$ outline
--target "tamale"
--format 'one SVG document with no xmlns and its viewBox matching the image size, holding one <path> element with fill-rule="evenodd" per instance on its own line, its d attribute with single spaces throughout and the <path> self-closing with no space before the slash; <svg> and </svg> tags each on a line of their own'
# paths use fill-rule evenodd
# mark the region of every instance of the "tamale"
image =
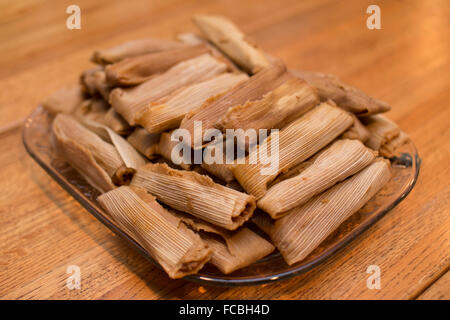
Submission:
<svg viewBox="0 0 450 320">
<path fill-rule="evenodd" d="M 110 102 L 113 108 L 126 119 L 130 125 L 135 125 L 136 121 L 150 103 L 155 102 L 178 89 L 191 84 L 209 79 L 221 73 L 225 72 L 226 68 L 225 64 L 212 57 L 208 53 L 198 57 L 181 62 L 177 64 L 164 73 L 151 78 L 138 86 L 130 88 L 116 88 L 110 92 Z"/>
<path fill-rule="evenodd" d="M 256 73 L 269 65 L 269 62 L 262 51 L 230 21 L 222 16 L 204 15 L 196 15 L 193 19 L 194 22 L 205 35 L 212 42 L 242 68 L 248 72 L 253 74 Z"/>
<path fill-rule="evenodd" d="M 345 139 L 355 139 L 359 140 L 364 143 L 365 142 L 369 139 L 370 133 L 368 130 L 354 114 L 351 114 L 353 118 L 354 121 L 352 126 L 343 133 L 340 137 L 340 138 Z"/>
<path fill-rule="evenodd" d="M 272 244 L 248 228 L 244 227 L 240 228 L 236 231 L 232 232 L 210 224 L 199 219 L 192 218 L 184 214 L 176 213 L 172 213 L 178 218 L 192 229 L 198 233 L 202 239 L 212 250 L 211 260 L 209 262 L 217 267 L 223 274 L 228 274 L 238 269 L 243 268 L 259 260 L 272 252 L 275 248 Z"/>
<path fill-rule="evenodd" d="M 49 112 L 53 114 L 61 113 L 65 113 L 67 114 L 71 113 L 82 103 L 84 99 L 82 87 L 79 85 L 75 85 L 63 88 L 62 88 L 54 92 L 49 96 L 42 102 L 42 106 Z"/>
<path fill-rule="evenodd" d="M 119 114 L 112 108 L 109 108 L 104 117 L 103 121 L 100 121 L 120 135 L 125 135 L 129 134 L 132 130 L 132 129 L 123 117 Z"/>
<path fill-rule="evenodd" d="M 174 279 L 183 277 L 187 275 L 195 273 L 202 268 L 205 263 L 210 259 L 211 251 L 198 235 L 187 228 L 184 224 L 166 219 L 164 213 L 165 209 L 155 200 L 151 201 L 146 197 L 145 201 L 141 198 L 129 187 L 123 186 L 103 194 L 98 197 L 98 201 L 111 216 L 120 225 L 148 251 L 163 268 L 170 277 Z"/>
<path fill-rule="evenodd" d="M 105 100 L 109 100 L 110 88 L 106 82 L 106 76 L 105 71 L 101 68 L 96 68 L 90 69 L 85 71 L 81 74 L 80 81 L 84 87 L 84 91 L 91 95 L 91 96 L 98 95 L 102 96 Z"/>
<path fill-rule="evenodd" d="M 234 180 L 234 176 L 231 170 L 230 166 L 227 162 L 226 151 L 227 147 L 226 143 L 220 143 L 224 141 L 216 141 L 218 142 L 213 142 L 204 148 L 203 153 L 203 160 L 201 166 L 207 173 L 219 178 L 226 183 L 228 183 Z M 220 154 L 216 154 L 217 151 Z"/>
<path fill-rule="evenodd" d="M 117 46 L 107 49 L 99 50 L 95 50 L 91 58 L 91 61 L 101 65 L 104 65 L 120 61 L 126 58 L 143 54 L 168 50 L 178 48 L 186 46 L 179 42 L 168 40 L 145 38 L 146 39 L 141 39 L 129 41 Z"/>
<path fill-rule="evenodd" d="M 176 48 L 161 52 L 151 53 L 127 58 L 119 62 L 109 65 L 105 68 L 107 84 L 112 87 L 119 86 L 130 86 L 139 84 L 147 80 L 153 75 L 164 72 L 176 64 L 185 60 L 187 60 L 209 52 L 209 49 L 206 45 L 200 44 L 199 45 Z"/>
<path fill-rule="evenodd" d="M 53 124 L 53 131 L 58 130 L 58 136 L 64 138 L 64 142 L 70 140 L 87 149 L 91 154 L 100 167 L 102 167 L 111 178 L 113 182 L 120 184 L 127 183 L 131 173 L 126 167 L 119 153 L 113 145 L 105 141 L 99 136 L 81 124 L 71 116 L 62 114 L 58 114 L 55 118 Z"/>
<path fill-rule="evenodd" d="M 272 218 L 277 219 L 282 217 L 291 209 L 304 203 L 314 196 L 361 170 L 371 163 L 375 158 L 375 153 L 365 146 L 358 140 L 337 140 L 317 157 L 314 162 L 299 175 L 283 181 L 271 187 L 257 203 L 258 207 L 270 214 Z"/>
<path fill-rule="evenodd" d="M 113 189 L 114 185 L 110 177 L 107 173 L 97 162 L 89 149 L 81 144 L 75 139 L 72 137 L 68 137 L 63 129 L 64 123 L 61 124 L 60 120 L 61 116 L 59 114 L 52 123 L 52 142 L 56 152 L 60 155 L 78 172 L 82 175 L 89 184 L 101 192 L 105 192 Z"/>
<path fill-rule="evenodd" d="M 316 88 L 319 96 L 322 101 L 331 100 L 335 101 L 337 105 L 345 110 L 353 113 L 358 116 L 366 116 L 388 111 L 392 108 L 387 103 L 370 97 L 363 92 L 355 88 L 341 82 L 337 77 L 333 75 L 307 71 L 291 70 L 292 74 L 307 81 L 312 87 Z"/>
<path fill-rule="evenodd" d="M 234 190 L 218 184 L 214 182 L 211 178 L 204 176 L 192 171 L 178 170 L 172 169 L 165 164 L 149 164 L 137 170 L 131 184 L 133 186 L 143 188 L 155 196 L 160 201 L 168 205 L 177 210 L 185 212 L 216 225 L 229 230 L 235 230 L 250 218 L 256 206 L 254 197 Z"/>
<path fill-rule="evenodd" d="M 167 160 L 173 163 L 172 155 L 172 151 L 175 145 L 179 143 L 178 141 L 172 141 L 171 138 L 172 132 L 163 132 L 160 136 L 160 140 L 158 146 L 158 154 L 165 158 Z M 192 165 L 192 158 L 191 154 L 187 155 L 179 154 L 180 160 L 183 160 L 179 163 L 174 163 L 179 166 L 185 170 L 190 170 Z"/>
<path fill-rule="evenodd" d="M 398 136 L 400 133 L 400 128 L 393 122 L 387 118 L 381 115 L 376 115 L 374 116 L 367 117 L 362 120 L 367 129 L 371 133 L 367 141 L 366 140 L 366 145 L 374 150 L 380 150 L 381 147 Z"/>
<path fill-rule="evenodd" d="M 217 127 L 223 131 L 226 129 L 256 129 L 254 130 L 265 129 L 281 128 L 286 124 L 294 120 L 310 110 L 320 102 L 314 90 L 304 81 L 296 78 L 291 78 L 272 91 L 266 94 L 259 100 L 248 102 L 242 105 L 237 105 L 228 109 L 226 113 L 218 122 Z M 257 141 L 249 141 L 250 146 Z"/>
<path fill-rule="evenodd" d="M 275 64 L 259 72 L 255 75 L 231 89 L 225 94 L 220 96 L 216 99 L 211 99 L 198 108 L 187 114 L 181 123 L 180 128 L 188 130 L 193 138 L 192 141 L 192 146 L 196 149 L 200 148 L 203 144 L 203 137 L 194 135 L 194 122 L 198 121 L 201 122 L 203 132 L 213 127 L 222 116 L 226 114 L 227 110 L 231 107 L 251 101 L 260 99 L 263 95 L 279 86 L 291 77 L 286 71 L 286 67 L 282 64 Z"/>
<path fill-rule="evenodd" d="M 150 105 L 142 114 L 137 123 L 144 127 L 148 132 L 155 133 L 178 127 L 186 114 L 190 111 L 202 105 L 208 98 L 213 98 L 217 95 L 225 92 L 239 83 L 249 78 L 243 73 L 238 74 L 224 73 L 208 80 L 191 85 Z"/>
<path fill-rule="evenodd" d="M 390 163 L 386 160 L 381 159 L 374 162 L 364 169 L 350 178 L 340 183 L 298 207 L 291 209 L 288 215 L 276 221 L 274 226 L 270 233 L 272 239 L 284 258 L 286 262 L 290 265 L 302 260 L 318 246 L 329 235 L 343 222 L 362 207 L 369 200 L 387 183 L 391 176 Z"/>
<path fill-rule="evenodd" d="M 159 151 L 158 147 L 160 139 L 160 134 L 154 134 L 148 133 L 144 128 L 136 127 L 132 133 L 127 137 L 127 141 L 135 148 L 149 159 L 153 159 L 157 156 Z"/>
<path fill-rule="evenodd" d="M 328 103 L 322 103 L 301 117 L 282 129 L 276 137 L 278 140 L 278 169 L 273 172 L 261 172 L 267 168 L 271 168 L 272 165 L 267 154 L 268 146 L 272 145 L 273 133 L 261 144 L 251 151 L 247 159 L 245 164 L 238 164 L 232 167 L 232 171 L 235 177 L 247 192 L 259 199 L 265 194 L 268 184 L 276 178 L 279 173 L 283 172 L 307 159 L 333 140 L 349 127 L 353 121 L 352 117 L 348 113 L 337 107 Z M 249 159 L 258 159 L 257 163 L 250 163 Z M 277 150 L 271 150 L 271 157 L 277 156 L 277 154 L 273 155 Z"/>
</svg>

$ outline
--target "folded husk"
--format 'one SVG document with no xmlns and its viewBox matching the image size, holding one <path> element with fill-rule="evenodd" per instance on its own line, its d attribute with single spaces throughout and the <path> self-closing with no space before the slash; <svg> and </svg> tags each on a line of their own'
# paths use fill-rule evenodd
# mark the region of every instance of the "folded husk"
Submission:
<svg viewBox="0 0 450 320">
<path fill-rule="evenodd" d="M 177 210 L 185 212 L 216 225 L 229 230 L 235 230 L 250 218 L 256 206 L 254 198 L 251 196 L 220 185 L 214 182 L 211 178 L 204 176 L 192 171 L 178 170 L 172 169 L 165 164 L 148 164 L 138 170 L 133 179 L 131 185 L 142 188 L 154 195 L 160 201 L 168 205 Z"/>
<path fill-rule="evenodd" d="M 275 248 L 272 244 L 248 228 L 244 227 L 232 232 L 213 225 L 198 219 L 194 218 L 182 213 L 177 212 L 173 214 L 194 231 L 198 232 L 203 241 L 212 249 L 212 255 L 209 263 L 214 264 L 223 274 L 228 274 L 238 269 L 243 268 L 254 263 L 272 252 Z"/>
<path fill-rule="evenodd" d="M 123 117 L 119 114 L 112 108 L 111 108 L 105 113 L 103 121 L 97 121 L 103 123 L 107 126 L 113 130 L 118 134 L 123 136 L 129 134 L 132 130 L 132 129 Z"/>
<path fill-rule="evenodd" d="M 54 130 L 58 129 L 58 135 L 66 140 L 70 140 L 75 142 L 85 148 L 91 153 L 95 160 L 106 172 L 113 180 L 115 182 L 120 182 L 124 180 L 121 178 L 129 173 L 123 171 L 124 163 L 115 147 L 111 144 L 105 141 L 95 133 L 85 127 L 71 116 L 62 114 L 58 114 L 55 118 L 53 124 Z"/>
<path fill-rule="evenodd" d="M 176 38 L 181 42 L 190 45 L 197 45 L 202 44 L 207 46 L 210 50 L 212 55 L 217 58 L 224 61 L 227 65 L 230 71 L 235 72 L 241 72 L 241 69 L 227 56 L 223 53 L 209 41 L 203 37 L 197 34 L 187 32 L 189 33 L 184 33 L 178 34 Z"/>
<path fill-rule="evenodd" d="M 158 154 L 165 158 L 167 160 L 173 163 L 172 158 L 172 149 L 180 142 L 176 141 L 172 141 L 171 138 L 172 132 L 164 132 L 160 134 L 160 139 L 158 147 Z M 186 170 L 190 170 L 192 166 L 192 157 L 189 157 L 184 155 L 180 155 L 180 158 L 181 156 L 183 160 L 180 164 L 176 164 L 179 166 L 183 169 Z"/>
<path fill-rule="evenodd" d="M 125 139 L 119 135 L 109 127 L 88 119 L 81 121 L 87 128 L 94 132 L 104 140 L 110 143 L 115 147 L 121 158 L 123 162 L 127 168 L 136 170 L 147 163 L 144 157 Z"/>
<path fill-rule="evenodd" d="M 130 86 L 139 84 L 147 80 L 153 75 L 164 72 L 176 64 L 185 60 L 187 60 L 209 52 L 209 48 L 205 45 L 199 44 L 200 45 L 182 47 L 160 52 L 146 54 L 127 58 L 119 62 L 109 65 L 105 68 L 106 74 L 106 81 L 108 85 L 112 87 L 119 86 Z"/>
<path fill-rule="evenodd" d="M 99 164 L 94 157 L 89 148 L 79 143 L 72 135 L 68 136 L 66 132 L 65 122 L 61 115 L 58 115 L 52 123 L 52 143 L 57 153 L 63 157 L 75 170 L 81 174 L 90 185 L 101 192 L 105 192 L 111 190 L 115 187 L 109 175 Z"/>
<path fill-rule="evenodd" d="M 71 86 L 59 89 L 46 98 L 42 103 L 42 106 L 49 112 L 53 114 L 62 113 L 70 114 L 82 103 L 84 99 L 82 87 L 78 85 Z"/>
<path fill-rule="evenodd" d="M 250 221 L 252 222 L 261 230 L 271 238 L 272 237 L 272 233 L 274 230 L 275 220 L 271 218 L 268 214 L 258 209 L 256 209 Z"/>
<path fill-rule="evenodd" d="M 399 135 L 382 145 L 379 150 L 380 155 L 387 158 L 391 158 L 395 156 L 397 152 L 397 148 L 405 144 L 409 141 L 409 137 L 405 132 L 401 131 L 400 131 Z"/>
<path fill-rule="evenodd" d="M 225 72 L 226 68 L 225 64 L 212 57 L 208 53 L 198 57 L 181 62 L 177 64 L 164 73 L 151 78 L 138 86 L 131 88 L 115 88 L 110 95 L 110 102 L 113 108 L 126 119 L 130 125 L 135 125 L 137 120 L 151 103 L 155 102 L 178 89 L 191 84 L 209 79 L 221 73 Z"/>
<path fill-rule="evenodd" d="M 151 105 L 144 111 L 142 115 L 136 122 L 144 127 L 148 132 L 156 133 L 178 127 L 186 114 L 190 111 L 200 106 L 208 99 L 225 92 L 239 83 L 249 78 L 243 73 L 238 74 L 224 73 L 213 78 L 199 83 L 194 84 L 176 92 L 176 94 L 171 95 Z"/>
<path fill-rule="evenodd" d="M 105 100 L 109 100 L 110 88 L 106 82 L 106 76 L 105 72 L 103 68 L 97 67 L 98 68 L 89 69 L 83 72 L 80 77 L 80 81 L 83 86 L 85 92 L 86 92 L 91 96 L 99 95 L 105 99 Z"/>
<path fill-rule="evenodd" d="M 136 127 L 134 131 L 127 137 L 127 141 L 135 148 L 149 159 L 153 159 L 157 157 L 159 151 L 158 147 L 160 139 L 160 134 L 154 134 L 148 133 L 144 128 Z"/>
<path fill-rule="evenodd" d="M 276 178 L 278 174 L 285 171 L 307 159 L 333 140 L 349 127 L 353 121 L 352 117 L 346 112 L 330 103 L 323 103 L 279 131 L 278 170 L 273 174 L 262 174 L 260 170 L 271 165 L 263 164 L 269 162 L 267 155 L 259 150 L 270 150 L 272 134 L 260 145 L 251 152 L 247 159 L 245 164 L 238 164 L 232 167 L 232 171 L 235 177 L 247 192 L 259 199 L 265 194 L 268 184 Z M 248 160 L 252 156 L 259 161 L 255 164 L 250 164 Z"/>
<path fill-rule="evenodd" d="M 242 105 L 237 105 L 228 109 L 226 113 L 218 122 L 216 127 L 223 131 L 226 129 L 253 129 L 257 130 L 262 129 L 266 129 L 281 128 L 288 123 L 294 120 L 310 110 L 320 102 L 315 92 L 305 81 L 295 78 L 291 78 L 272 91 L 266 94 L 259 100 L 248 102 Z M 248 141 L 251 146 L 257 141 Z"/>
<path fill-rule="evenodd" d="M 277 219 L 287 214 L 289 210 L 304 203 L 314 196 L 361 170 L 371 163 L 375 158 L 375 153 L 366 147 L 358 140 L 338 140 L 320 154 L 310 166 L 297 176 L 283 181 L 271 187 L 257 203 L 258 207 L 270 214 L 272 218 Z"/>
<path fill-rule="evenodd" d="M 73 115 L 78 119 L 89 119 L 103 124 L 107 113 L 110 108 L 109 104 L 104 100 L 100 98 L 93 98 L 84 100 L 79 106 L 74 109 Z"/>
<path fill-rule="evenodd" d="M 187 114 L 181 123 L 180 128 L 188 130 L 193 138 L 191 142 L 193 147 L 197 149 L 203 145 L 202 137 L 194 135 L 194 121 L 201 121 L 202 129 L 203 134 L 208 129 L 213 128 L 221 117 L 226 114 L 227 110 L 231 107 L 260 99 L 263 95 L 279 86 L 291 77 L 286 71 L 285 66 L 278 63 L 259 72 L 245 81 L 239 84 L 224 94 L 214 99 L 210 99 L 200 107 Z"/>
<path fill-rule="evenodd" d="M 366 141 L 366 145 L 374 150 L 379 150 L 386 144 L 390 141 L 397 137 L 400 133 L 400 128 L 393 122 L 385 117 L 381 115 L 375 115 L 362 119 L 363 123 L 365 124 L 367 129 L 370 133 L 369 139 Z"/>
<path fill-rule="evenodd" d="M 355 139 L 359 140 L 364 143 L 365 142 L 369 139 L 370 133 L 367 129 L 361 122 L 354 114 L 351 114 L 353 118 L 354 121 L 352 126 L 343 133 L 340 137 L 340 138 L 345 139 Z"/>
<path fill-rule="evenodd" d="M 274 226 L 270 233 L 272 239 L 284 258 L 286 262 L 290 265 L 302 260 L 310 253 L 338 227 L 343 222 L 362 207 L 369 200 L 387 183 L 391 176 L 390 163 L 386 160 L 379 159 L 361 171 L 350 178 L 338 184 L 304 204 L 291 210 L 288 215 L 276 221 Z"/>
<path fill-rule="evenodd" d="M 172 49 L 184 47 L 183 44 L 175 41 L 149 38 L 144 38 L 146 39 L 141 39 L 129 41 L 117 46 L 107 49 L 99 50 L 95 50 L 90 60 L 98 64 L 104 65 L 120 61 L 128 57 L 130 57 L 154 52 L 158 52 Z"/>
<path fill-rule="evenodd" d="M 211 251 L 198 235 L 191 231 L 183 224 L 173 219 L 167 219 L 164 208 L 158 204 L 156 200 L 150 201 L 148 196 L 145 197 L 145 201 L 134 191 L 130 187 L 123 186 L 109 192 L 105 193 L 98 197 L 98 200 L 102 206 L 113 218 L 116 222 L 120 225 L 148 251 L 163 268 L 170 277 L 174 279 L 198 272 L 210 258 Z"/>
<path fill-rule="evenodd" d="M 312 86 L 317 89 L 317 93 L 322 101 L 330 99 L 336 102 L 337 105 L 345 110 L 353 113 L 358 116 L 366 116 L 388 111 L 392 108 L 387 103 L 370 97 L 363 92 L 355 88 L 341 82 L 337 77 L 333 75 L 307 71 L 291 70 L 294 75 L 307 81 Z"/>
<path fill-rule="evenodd" d="M 248 72 L 253 74 L 261 70 L 269 65 L 269 62 L 262 51 L 258 49 L 256 45 L 252 42 L 230 21 L 222 16 L 204 15 L 196 15 L 193 19 L 194 22 L 205 35 L 212 42 L 235 62 Z"/>
</svg>

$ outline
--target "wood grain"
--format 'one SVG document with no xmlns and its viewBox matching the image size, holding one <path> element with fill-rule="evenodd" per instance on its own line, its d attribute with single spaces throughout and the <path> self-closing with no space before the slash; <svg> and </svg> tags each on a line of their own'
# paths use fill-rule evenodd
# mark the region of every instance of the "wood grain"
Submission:
<svg viewBox="0 0 450 320">
<path fill-rule="evenodd" d="M 67 30 L 65 25 L 67 1 L 51 2 L 34 0 L 30 1 L 3 1 L 0 5 L 0 138 L 4 152 L 0 156 L 0 299 L 187 299 L 271 298 L 276 299 L 448 299 L 450 290 L 448 270 L 450 263 L 450 88 L 450 30 L 449 26 L 450 2 L 445 0 L 423 1 L 335 1 L 331 0 L 297 1 L 236 1 L 178 0 L 145 1 L 131 0 L 123 2 L 77 0 L 82 12 L 82 30 Z M 267 51 L 284 59 L 291 67 L 335 73 L 345 81 L 392 105 L 394 109 L 387 115 L 408 133 L 416 144 L 423 162 L 418 183 L 408 198 L 352 243 L 322 265 L 301 276 L 274 284 L 242 288 L 201 287 L 183 280 L 172 281 L 131 249 L 94 218 L 64 191 L 26 154 L 21 141 L 21 123 L 42 99 L 60 86 L 77 81 L 80 71 L 90 66 L 88 59 L 93 49 L 112 45 L 126 40 L 148 36 L 169 38 L 178 32 L 194 30 L 189 17 L 195 13 L 218 13 L 227 15 Z M 380 6 L 382 15 L 382 30 L 368 30 L 365 25 L 367 5 L 376 3 Z M 381 290 L 371 290 L 366 287 L 367 267 L 373 263 L 381 267 Z M 66 286 L 68 265 L 78 265 L 81 269 L 81 290 L 69 290 Z"/>
<path fill-rule="evenodd" d="M 444 275 L 440 278 L 428 288 L 418 297 L 418 300 L 450 300 L 450 272 L 447 271 Z"/>
</svg>

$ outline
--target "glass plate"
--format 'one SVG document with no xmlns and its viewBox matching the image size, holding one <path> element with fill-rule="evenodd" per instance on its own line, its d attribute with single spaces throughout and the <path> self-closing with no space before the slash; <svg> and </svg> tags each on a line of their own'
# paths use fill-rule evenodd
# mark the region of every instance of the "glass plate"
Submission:
<svg viewBox="0 0 450 320">
<path fill-rule="evenodd" d="M 224 275 L 213 266 L 207 265 L 197 274 L 184 277 L 188 280 L 210 285 L 233 286 L 262 284 L 292 277 L 310 270 L 324 261 L 372 225 L 407 196 L 412 189 L 418 177 L 421 160 L 413 143 L 409 142 L 401 148 L 396 156 L 391 159 L 393 170 L 393 177 L 363 208 L 349 218 L 304 260 L 290 266 L 285 263 L 278 251 L 247 267 L 236 271 L 228 275 Z M 27 118 L 23 131 L 23 142 L 27 151 L 38 164 L 84 207 L 100 221 L 126 241 L 152 263 L 159 267 L 158 263 L 129 235 L 119 228 L 102 209 L 96 199 L 100 193 L 94 189 L 74 170 L 53 152 L 50 141 L 50 132 L 51 116 L 40 106 Z"/>
</svg>

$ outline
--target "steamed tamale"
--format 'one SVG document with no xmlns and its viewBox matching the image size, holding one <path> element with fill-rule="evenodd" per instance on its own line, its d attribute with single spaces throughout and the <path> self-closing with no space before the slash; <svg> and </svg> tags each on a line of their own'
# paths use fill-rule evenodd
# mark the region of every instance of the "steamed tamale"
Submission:
<svg viewBox="0 0 450 320">
<path fill-rule="evenodd" d="M 147 80 L 152 76 L 166 71 L 177 63 L 196 57 L 209 51 L 209 48 L 205 45 L 199 45 L 182 47 L 160 52 L 146 54 L 127 58 L 119 62 L 109 65 L 105 68 L 106 74 L 106 81 L 108 85 L 112 87 L 119 86 L 130 86 L 139 84 Z"/>
<path fill-rule="evenodd" d="M 343 222 L 354 213 L 364 206 L 365 203 L 369 200 L 387 183 L 391 176 L 390 164 L 387 160 L 381 159 L 376 161 L 355 175 L 313 198 L 303 205 L 292 209 L 286 216 L 276 221 L 272 230 L 269 231 L 272 239 L 285 260 L 290 265 L 302 260 L 318 246 L 329 235 Z"/>
<path fill-rule="evenodd" d="M 140 39 L 129 41 L 117 46 L 107 49 L 95 50 L 90 60 L 101 65 L 104 65 L 120 61 L 128 57 L 130 57 L 148 53 L 157 52 L 183 47 L 186 46 L 179 42 L 169 40 L 155 39 L 149 38 Z"/>
<path fill-rule="evenodd" d="M 359 140 L 338 140 L 320 154 L 311 165 L 298 175 L 283 181 L 271 187 L 261 199 L 257 203 L 258 207 L 270 214 L 272 218 L 277 219 L 286 214 L 288 210 L 298 206 L 304 203 L 314 196 L 332 186 L 336 183 L 358 172 L 372 162 L 375 158 L 375 153 L 366 147 Z"/>
<path fill-rule="evenodd" d="M 116 88 L 110 92 L 110 102 L 113 108 L 126 119 L 130 125 L 136 124 L 136 121 L 151 103 L 159 100 L 165 96 L 172 93 L 176 90 L 188 85 L 198 82 L 204 81 L 224 72 L 227 69 L 225 64 L 212 57 L 208 53 L 198 57 L 181 62 L 177 64 L 164 73 L 154 77 L 135 87 L 129 88 Z"/>
<path fill-rule="evenodd" d="M 192 171 L 176 170 L 169 167 L 165 164 L 148 164 L 139 169 L 133 179 L 131 185 L 142 188 L 154 195 L 160 201 L 168 205 L 177 210 L 185 212 L 216 225 L 229 230 L 235 230 L 251 217 L 256 205 L 253 197 L 218 184 L 214 182 L 211 178 L 204 176 Z"/>
<path fill-rule="evenodd" d="M 216 96 L 225 92 L 248 78 L 248 76 L 242 73 L 239 74 L 225 73 L 205 81 L 197 83 L 187 87 L 152 104 L 143 112 L 141 117 L 136 121 L 149 132 L 156 133 L 175 128 L 179 126 L 184 116 L 189 112 L 202 105 L 207 99 L 216 97 Z"/>
<path fill-rule="evenodd" d="M 312 86 L 317 89 L 317 93 L 322 101 L 331 100 L 335 101 L 338 106 L 358 116 L 365 116 L 385 112 L 390 110 L 390 106 L 384 102 L 370 97 L 363 92 L 355 88 L 343 83 L 334 75 L 306 71 L 290 70 L 296 76 L 307 81 Z"/>
<path fill-rule="evenodd" d="M 353 122 L 352 118 L 348 113 L 337 107 L 328 103 L 322 103 L 278 132 L 272 134 L 261 144 L 250 153 L 245 164 L 238 164 L 233 167 L 232 171 L 235 177 L 247 192 L 259 199 L 265 194 L 268 184 L 276 178 L 279 173 L 283 172 L 307 159 L 333 140 L 349 127 Z M 274 148 L 273 139 L 276 139 L 275 150 L 270 150 L 270 158 L 267 151 Z M 256 163 L 250 163 L 252 159 L 257 159 Z M 276 160 L 278 165 L 274 164 Z"/>
<path fill-rule="evenodd" d="M 163 268 L 171 278 L 179 278 L 197 272 L 210 259 L 211 251 L 198 235 L 188 229 L 185 225 L 174 219 L 167 219 L 167 215 L 164 208 L 153 198 L 150 202 L 148 196 L 145 196 L 145 202 L 133 189 L 123 186 L 103 194 L 98 199 L 100 203 L 116 222 L 121 226 L 146 249 Z"/>
</svg>

